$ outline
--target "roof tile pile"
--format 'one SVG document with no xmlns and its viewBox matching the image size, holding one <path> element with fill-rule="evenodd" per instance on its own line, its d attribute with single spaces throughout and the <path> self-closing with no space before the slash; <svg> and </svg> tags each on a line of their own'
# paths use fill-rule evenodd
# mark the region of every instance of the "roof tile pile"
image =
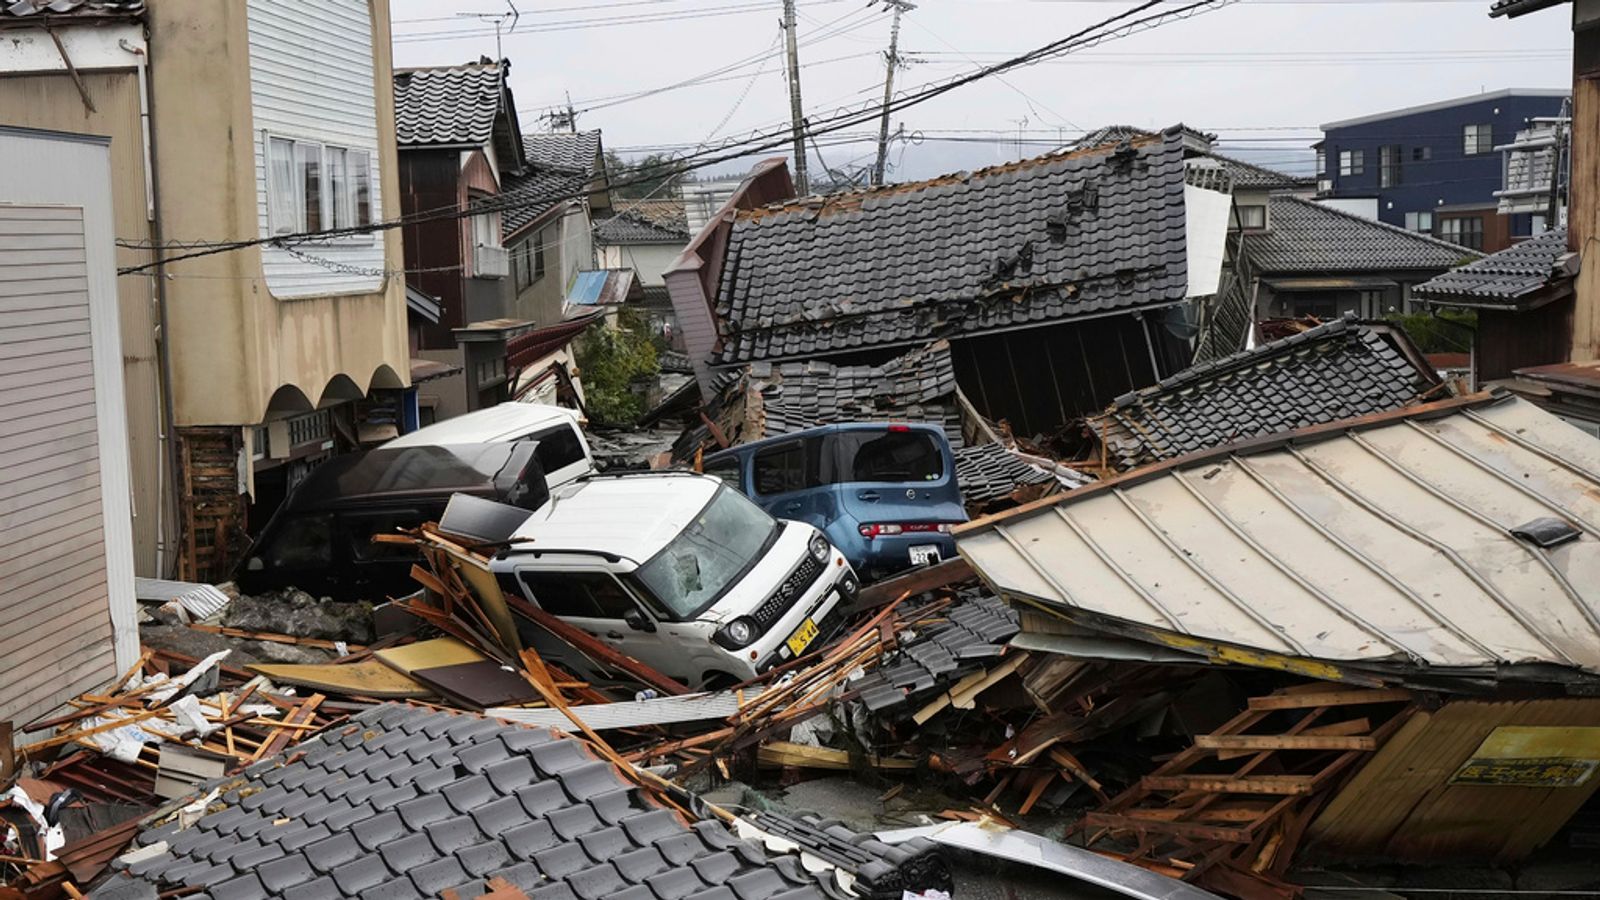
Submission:
<svg viewBox="0 0 1600 900">
<path fill-rule="evenodd" d="M 954 457 L 957 480 L 965 505 L 970 509 L 1010 495 L 1019 487 L 1050 482 L 1055 477 L 1020 458 L 1001 444 L 989 443 L 955 449 Z"/>
<path fill-rule="evenodd" d="M 1413 362 L 1421 356 L 1402 350 L 1403 334 L 1385 326 L 1364 324 L 1351 317 L 1332 321 L 1305 332 L 1182 371 L 1154 386 L 1118 398 L 1106 412 L 1088 420 L 1113 463 L 1125 469 L 1255 437 L 1398 408 L 1407 405 L 1441 384 L 1436 373 Z"/>
<path fill-rule="evenodd" d="M 941 341 L 878 366 L 838 366 L 825 362 L 752 364 L 749 376 L 760 388 L 765 431 L 746 440 L 790 433 L 834 422 L 888 419 L 941 425 L 953 446 L 962 445 L 960 415 L 955 396 L 957 385 L 948 345 Z"/>
<path fill-rule="evenodd" d="M 29 21 L 29 25 L 38 25 L 43 19 L 54 20 L 134 19 L 143 16 L 146 6 L 144 0 L 0 0 L 0 21 L 7 18 L 40 17 Z"/>
<path fill-rule="evenodd" d="M 140 844 L 164 843 L 165 849 L 129 864 L 91 895 L 99 900 L 154 896 L 156 891 L 193 889 L 218 900 L 251 900 L 279 895 L 300 898 L 432 897 L 452 888 L 464 897 L 480 894 L 487 879 L 504 878 L 536 900 L 731 898 L 742 900 L 821 900 L 824 894 L 795 858 L 773 857 L 756 844 L 735 839 L 716 821 L 687 824 L 678 814 L 647 799 L 610 764 L 595 757 L 580 743 L 550 731 L 474 716 L 388 704 L 363 712 L 347 727 L 301 744 L 291 760 L 262 763 L 220 786 L 225 792 L 209 813 L 186 830 L 173 823 L 144 831 Z"/>
<path fill-rule="evenodd" d="M 1002 601 L 976 587 L 963 592 L 961 601 L 950 610 L 947 622 L 902 645 L 894 659 L 885 661 L 878 669 L 855 684 L 864 705 L 872 712 L 879 712 L 927 695 L 936 688 L 953 684 L 969 674 L 985 667 L 982 663 L 1001 656 L 1007 643 L 1020 629 L 1018 612 Z"/>
<path fill-rule="evenodd" d="M 1269 229 L 1245 234 L 1248 256 L 1255 270 L 1262 275 L 1293 272 L 1317 273 L 1445 269 L 1483 254 L 1436 238 L 1351 214 L 1308 200 L 1290 196 L 1273 196 L 1269 202 Z"/>
<path fill-rule="evenodd" d="M 1500 307 L 1514 307 L 1524 298 L 1567 276 L 1557 271 L 1561 261 L 1568 253 L 1567 228 L 1553 229 L 1484 258 L 1446 272 L 1414 288 L 1414 294 L 1423 299 L 1449 305 Z"/>
<path fill-rule="evenodd" d="M 658 225 L 634 209 L 625 208 L 622 212 L 596 225 L 596 236 L 598 241 L 605 244 L 686 244 L 688 237 L 687 228 L 674 229 Z"/>
<path fill-rule="evenodd" d="M 493 63 L 474 63 L 451 67 L 398 70 L 394 76 L 395 110 L 397 137 L 400 146 L 482 144 L 490 141 L 501 102 L 500 66 Z"/>
<path fill-rule="evenodd" d="M 1187 288 L 1182 136 L 1176 131 L 1129 145 L 1074 151 L 929 181 L 794 201 L 740 213 L 732 231 L 716 306 L 724 336 L 719 362 L 739 362 L 833 353 L 1180 302 Z"/>
</svg>

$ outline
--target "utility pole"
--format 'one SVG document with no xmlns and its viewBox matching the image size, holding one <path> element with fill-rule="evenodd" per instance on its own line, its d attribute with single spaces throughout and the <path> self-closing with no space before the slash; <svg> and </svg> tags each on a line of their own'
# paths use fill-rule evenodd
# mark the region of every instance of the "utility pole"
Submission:
<svg viewBox="0 0 1600 900">
<path fill-rule="evenodd" d="M 805 132 L 801 96 L 797 39 L 795 0 L 783 0 L 784 10 L 784 28 L 786 35 L 788 74 L 796 176 L 796 185 L 799 195 L 804 196 L 809 194 L 804 136 Z"/>
<path fill-rule="evenodd" d="M 892 101 L 894 75 L 899 63 L 897 48 L 902 14 L 917 7 L 906 0 L 883 0 L 892 9 L 893 15 L 889 47 L 886 57 L 886 72 L 882 110 L 876 160 L 871 181 L 872 186 L 881 186 L 884 181 L 890 121 L 890 105 Z"/>
</svg>

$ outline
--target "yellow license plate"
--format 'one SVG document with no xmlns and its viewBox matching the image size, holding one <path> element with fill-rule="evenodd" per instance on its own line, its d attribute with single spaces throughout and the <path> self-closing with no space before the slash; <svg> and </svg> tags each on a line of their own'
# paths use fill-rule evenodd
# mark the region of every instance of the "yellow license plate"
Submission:
<svg viewBox="0 0 1600 900">
<path fill-rule="evenodd" d="M 807 618 L 802 623 L 787 639 L 786 643 L 792 654 L 799 656 L 805 649 L 816 637 L 818 633 L 818 629 L 815 623 L 811 618 Z"/>
</svg>

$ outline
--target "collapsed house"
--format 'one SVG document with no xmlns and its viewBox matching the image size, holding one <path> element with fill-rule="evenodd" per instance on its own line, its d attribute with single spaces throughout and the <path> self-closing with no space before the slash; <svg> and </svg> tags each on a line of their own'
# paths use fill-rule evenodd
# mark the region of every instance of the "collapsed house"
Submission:
<svg viewBox="0 0 1600 900">
<path fill-rule="evenodd" d="M 1194 738 L 1193 746 L 1085 819 L 1092 846 L 1128 839 L 1123 856 L 1158 868 L 1186 858 L 1185 879 L 1225 860 L 1214 886 L 1237 893 L 1258 855 L 1303 840 L 1308 854 L 1337 858 L 1520 860 L 1547 841 L 1600 786 L 1600 703 L 1591 696 L 1600 675 L 1600 442 L 1513 396 L 1480 394 L 1380 412 L 1179 455 L 1105 481 L 971 523 L 957 530 L 959 552 L 990 588 L 1023 609 L 1022 631 L 1072 633 L 1088 658 L 1105 639 L 1117 656 L 1287 674 L 1309 681 L 1283 699 L 1253 698 L 1241 716 Z M 1257 727 L 1274 710 L 1317 712 L 1268 732 Z"/>
<path fill-rule="evenodd" d="M 941 338 L 947 340 L 957 383 L 980 415 L 992 421 L 1007 420 L 1019 435 L 1045 432 L 1188 365 L 1190 351 L 1183 330 L 1185 300 L 1214 293 L 1220 278 L 1230 202 L 1227 174 L 1213 166 L 1190 171 L 1180 132 L 1046 156 L 956 176 L 822 197 L 797 198 L 782 163 L 759 166 L 665 276 L 703 394 L 711 396 L 716 370 L 758 363 L 782 364 L 799 359 L 836 365 L 875 365 Z"/>
</svg>

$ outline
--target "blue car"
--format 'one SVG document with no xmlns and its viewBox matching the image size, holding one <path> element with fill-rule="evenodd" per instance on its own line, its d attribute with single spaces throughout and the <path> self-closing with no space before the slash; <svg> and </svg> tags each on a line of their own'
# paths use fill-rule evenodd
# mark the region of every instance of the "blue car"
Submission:
<svg viewBox="0 0 1600 900">
<path fill-rule="evenodd" d="M 801 521 L 820 529 L 865 579 L 873 579 L 915 566 L 935 564 L 956 555 L 950 529 L 967 520 L 957 481 L 951 447 L 940 427 L 923 424 L 849 423 L 823 426 L 734 447 L 704 458 L 702 469 L 743 492 L 774 517 Z"/>
</svg>

